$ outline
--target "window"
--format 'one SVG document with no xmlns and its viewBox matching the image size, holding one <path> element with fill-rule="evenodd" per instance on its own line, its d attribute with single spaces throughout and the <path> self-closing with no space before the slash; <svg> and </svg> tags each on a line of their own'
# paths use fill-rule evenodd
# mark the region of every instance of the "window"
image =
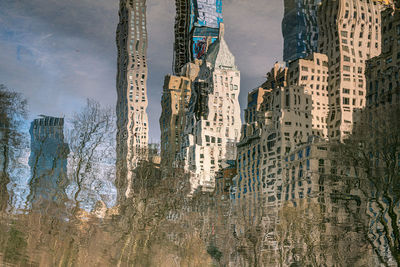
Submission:
<svg viewBox="0 0 400 267">
<path fill-rule="evenodd" d="M 345 97 L 343 99 L 343 104 L 345 105 L 349 105 L 350 103 L 350 99 Z"/>
</svg>

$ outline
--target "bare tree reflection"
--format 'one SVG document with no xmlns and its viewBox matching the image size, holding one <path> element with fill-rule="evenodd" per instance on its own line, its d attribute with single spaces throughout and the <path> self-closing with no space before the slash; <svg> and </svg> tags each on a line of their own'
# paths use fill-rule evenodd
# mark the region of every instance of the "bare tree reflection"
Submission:
<svg viewBox="0 0 400 267">
<path fill-rule="evenodd" d="M 109 108 L 102 108 L 99 103 L 93 100 L 87 100 L 86 106 L 79 112 L 74 115 L 71 121 L 71 129 L 68 133 L 68 142 L 70 147 L 71 153 L 69 161 L 69 175 L 74 184 L 75 188 L 73 196 L 76 205 L 75 212 L 79 210 L 81 202 L 87 203 L 89 199 L 85 199 L 92 188 L 93 183 L 104 178 L 110 179 L 110 176 L 113 176 L 114 169 L 107 169 L 107 166 L 112 166 L 115 161 L 114 152 L 115 154 L 115 119 L 114 112 Z M 85 196 L 80 195 L 85 190 Z"/>
<path fill-rule="evenodd" d="M 393 262 L 400 265 L 400 120 L 400 107 L 394 106 L 389 109 L 380 109 L 364 112 L 359 122 L 355 127 L 354 132 L 344 143 L 336 146 L 336 157 L 342 173 L 346 173 L 348 178 L 341 183 L 342 187 L 341 193 L 345 196 L 350 193 L 358 197 L 361 210 L 347 209 L 357 223 L 359 230 L 369 242 L 382 264 L 389 265 Z M 342 197 L 342 202 L 347 208 L 353 199 Z"/>
<path fill-rule="evenodd" d="M 10 181 L 10 170 L 15 167 L 17 159 L 20 155 L 21 150 L 21 146 L 24 140 L 21 128 L 23 121 L 26 116 L 26 101 L 21 94 L 10 91 L 5 85 L 0 84 L 0 212 L 6 211 L 9 200 L 9 196 L 7 188 L 7 185 Z"/>
</svg>

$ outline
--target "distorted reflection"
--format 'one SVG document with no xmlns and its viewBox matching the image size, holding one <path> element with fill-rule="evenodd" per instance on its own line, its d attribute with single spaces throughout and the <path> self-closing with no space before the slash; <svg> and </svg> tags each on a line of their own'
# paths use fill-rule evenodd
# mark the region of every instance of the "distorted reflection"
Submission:
<svg viewBox="0 0 400 267">
<path fill-rule="evenodd" d="M 230 47 L 232 35 L 226 39 L 222 13 L 222 0 L 176 0 L 176 11 L 173 73 L 166 76 L 161 98 L 162 113 L 160 118 L 161 144 L 149 142 L 149 124 L 147 90 L 148 78 L 146 0 L 121 0 L 116 38 L 118 51 L 117 90 L 117 107 L 105 107 L 90 98 L 83 107 L 66 116 L 28 114 L 26 97 L 0 84 L 0 266 L 196 266 L 400 266 L 400 2 L 388 0 L 316 0 L 284 0 L 283 38 L 285 63 L 276 62 L 263 83 L 249 93 L 243 123 L 239 100 L 242 93 L 241 79 L 252 67 L 241 73 Z M 226 1 L 231 4 L 247 1 Z M 4 36 L 15 35 L 7 30 Z M 50 34 L 40 39 L 51 39 Z"/>
<path fill-rule="evenodd" d="M 398 254 L 399 179 L 398 146 L 400 109 L 394 110 L 384 121 L 374 121 L 375 129 L 369 126 L 368 114 L 363 115 L 352 136 L 345 143 L 326 143 L 299 149 L 285 163 L 283 184 L 293 187 L 298 186 L 300 191 L 282 190 L 289 200 L 273 211 L 260 207 L 254 207 L 251 199 L 238 198 L 236 162 L 231 160 L 217 173 L 214 192 L 199 188 L 193 192 L 190 174 L 182 168 L 161 165 L 158 144 L 150 145 L 133 169 L 128 170 L 134 178 L 129 189 L 132 194 L 117 198 L 115 191 L 125 195 L 127 183 L 121 183 L 122 188 L 114 188 L 116 168 L 115 118 L 112 111 L 91 100 L 70 119 L 42 115 L 30 123 L 30 155 L 22 152 L 26 147 L 28 135 L 25 122 L 25 102 L 22 96 L 1 87 L 1 137 L 0 260 L 7 266 L 244 266 L 376 266 L 380 265 L 397 266 Z M 14 171 L 24 155 L 29 158 L 24 163 L 29 175 L 25 185 L 28 191 L 25 205 L 16 206 L 11 199 L 13 195 L 24 194 L 9 185 L 21 174 Z M 302 183 L 313 186 L 307 198 L 301 197 Z M 314 166 L 318 168 L 318 174 L 304 171 Z M 329 167 L 324 163 L 331 159 Z M 319 159 L 314 162 L 316 153 Z"/>
</svg>

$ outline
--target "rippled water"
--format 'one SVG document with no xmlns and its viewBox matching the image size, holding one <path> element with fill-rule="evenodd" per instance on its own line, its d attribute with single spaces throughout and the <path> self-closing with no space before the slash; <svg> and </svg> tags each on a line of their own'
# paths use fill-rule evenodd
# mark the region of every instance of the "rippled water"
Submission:
<svg viewBox="0 0 400 267">
<path fill-rule="evenodd" d="M 332 159 L 330 171 L 321 170 L 316 180 L 309 181 L 316 189 L 317 194 L 269 205 L 267 197 L 234 199 L 228 190 L 190 193 L 190 175 L 180 168 L 168 169 L 159 167 L 157 150 L 149 152 L 133 171 L 118 172 L 120 165 L 115 159 L 115 130 L 111 127 L 95 127 L 96 134 L 89 138 L 87 133 L 98 120 L 109 120 L 107 125 L 114 125 L 112 116 L 107 116 L 109 111 L 101 109 L 91 121 L 82 121 L 86 116 L 76 116 L 69 124 L 68 129 L 59 128 L 61 121 L 52 119 L 47 122 L 57 128 L 44 130 L 41 120 L 32 123 L 30 130 L 31 141 L 22 127 L 12 127 L 4 122 L 1 129 L 0 224 L 0 261 L 3 266 L 398 266 L 400 258 L 399 205 L 399 173 L 398 154 L 388 151 L 394 155 L 394 164 L 382 165 L 372 156 L 367 158 L 368 162 L 379 166 L 366 176 L 369 182 L 365 183 L 350 166 L 347 154 L 360 148 L 359 142 L 331 146 Z M 288 176 L 284 183 L 299 183 L 292 176 Z M 94 103 L 88 103 L 88 110 L 100 107 Z M 131 184 L 125 183 L 128 176 L 133 177 Z M 396 126 L 391 133 L 398 133 Z"/>
</svg>

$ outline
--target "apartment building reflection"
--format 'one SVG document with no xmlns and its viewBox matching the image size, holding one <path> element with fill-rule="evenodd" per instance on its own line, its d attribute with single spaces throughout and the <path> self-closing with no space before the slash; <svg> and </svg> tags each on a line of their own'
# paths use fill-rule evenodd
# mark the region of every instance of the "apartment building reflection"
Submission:
<svg viewBox="0 0 400 267">
<path fill-rule="evenodd" d="M 31 140 L 31 152 L 29 160 L 29 164 L 31 171 L 30 189 L 29 202 L 30 200 L 34 209 L 46 203 L 53 203 L 61 204 L 66 197 L 65 189 L 67 185 L 67 159 L 69 152 L 68 144 L 64 142 L 64 119 L 47 116 L 41 116 L 41 118 L 35 119 L 31 124 L 30 130 Z"/>
<path fill-rule="evenodd" d="M 134 171 L 141 161 L 146 161 L 148 157 L 148 117 L 146 109 L 148 105 L 147 92 L 147 78 L 148 74 L 147 61 L 147 45 L 146 0 L 120 0 L 119 21 L 116 34 L 116 40 L 118 51 L 117 94 L 118 98 L 117 103 L 117 176 L 116 185 L 118 189 L 118 197 L 119 201 L 132 197 L 132 193 L 131 189 L 134 177 Z"/>
</svg>

